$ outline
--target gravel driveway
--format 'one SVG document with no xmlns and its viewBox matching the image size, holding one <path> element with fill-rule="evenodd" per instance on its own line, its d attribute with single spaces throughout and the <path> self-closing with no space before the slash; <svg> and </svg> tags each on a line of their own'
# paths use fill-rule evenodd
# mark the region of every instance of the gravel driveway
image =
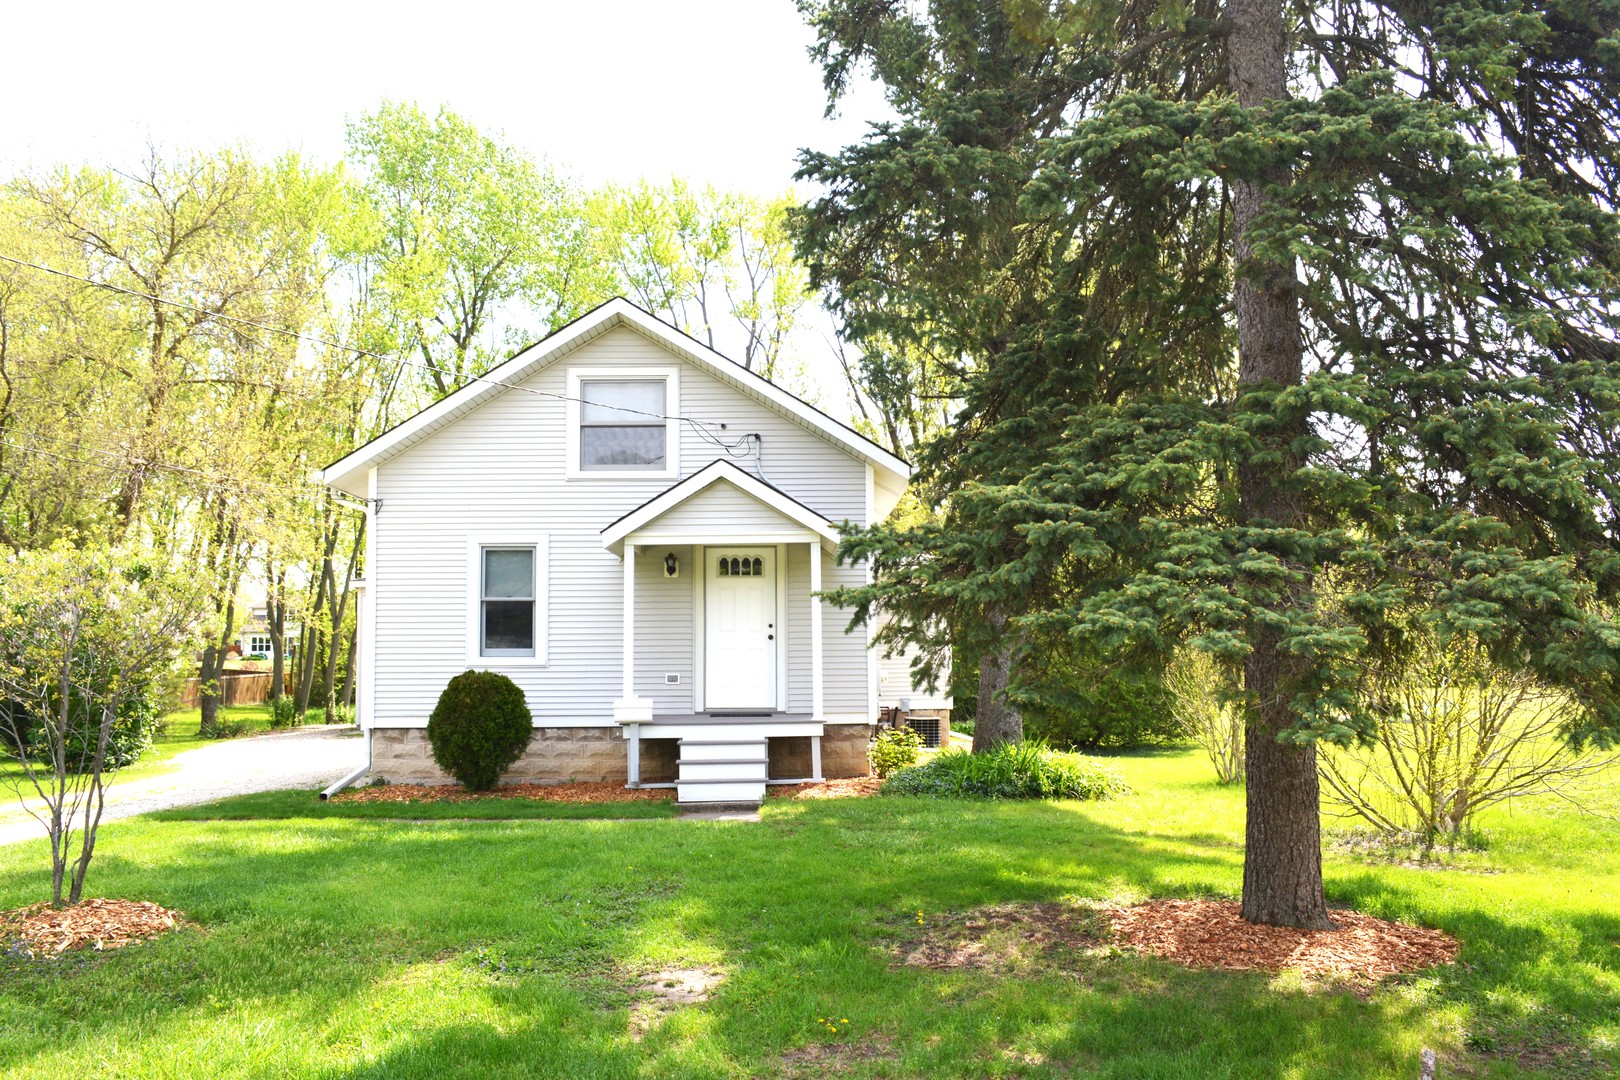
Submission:
<svg viewBox="0 0 1620 1080">
<path fill-rule="evenodd" d="M 115 784 L 107 790 L 103 822 L 154 811 L 209 802 L 232 796 L 272 790 L 323 788 L 366 762 L 365 742 L 351 725 L 309 727 L 248 738 L 233 739 L 182 753 L 172 758 L 170 771 L 156 777 Z M 45 836 L 44 826 L 27 816 L 18 804 L 0 804 L 0 846 Z"/>
</svg>

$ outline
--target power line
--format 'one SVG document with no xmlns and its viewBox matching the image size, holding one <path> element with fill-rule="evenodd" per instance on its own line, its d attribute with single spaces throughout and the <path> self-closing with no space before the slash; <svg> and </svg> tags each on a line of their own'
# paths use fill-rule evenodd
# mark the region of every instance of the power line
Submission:
<svg viewBox="0 0 1620 1080">
<path fill-rule="evenodd" d="M 221 476 L 182 466 L 139 459 L 130 459 L 116 451 L 84 444 L 78 445 L 78 449 L 112 459 L 108 461 L 92 461 L 0 438 L 0 443 L 20 452 L 53 460 L 108 470 L 119 464 L 128 464 L 136 467 L 184 475 L 190 478 L 204 480 L 220 487 L 232 487 L 247 492 L 268 495 L 309 495 L 324 488 L 312 483 L 306 487 L 272 486 L 256 482 Z"/>
<path fill-rule="evenodd" d="M 686 416 L 660 413 L 591 401 L 569 395 L 526 387 L 479 375 L 460 374 L 425 361 L 389 356 L 317 336 L 214 311 L 191 304 L 101 281 L 0 252 L 0 260 L 121 294 L 189 311 L 204 317 L 254 328 L 266 332 L 399 365 L 416 367 L 455 379 L 466 380 L 455 388 L 460 389 L 468 383 L 482 383 L 556 400 L 569 401 L 641 416 L 689 423 L 700 436 L 729 452 L 744 445 L 754 435 L 746 435 L 731 444 L 703 429 L 718 425 Z"/>
</svg>

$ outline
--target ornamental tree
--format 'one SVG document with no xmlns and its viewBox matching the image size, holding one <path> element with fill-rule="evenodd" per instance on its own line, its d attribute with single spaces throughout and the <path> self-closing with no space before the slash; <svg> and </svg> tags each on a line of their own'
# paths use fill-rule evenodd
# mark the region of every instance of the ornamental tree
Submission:
<svg viewBox="0 0 1620 1080">
<path fill-rule="evenodd" d="M 1374 719 L 1356 687 L 1371 663 L 1396 660 L 1427 635 L 1465 641 L 1572 694 L 1567 740 L 1609 743 L 1620 726 L 1620 367 L 1620 218 L 1620 5 L 1611 0 L 1449 0 L 1412 4 L 1284 5 L 1281 1 L 937 0 L 924 13 L 898 0 L 806 0 L 832 98 L 863 65 L 882 81 L 900 118 L 835 154 L 805 154 L 802 175 L 825 188 L 800 217 L 801 248 L 858 342 L 908 336 L 954 358 L 964 407 L 951 431 L 924 450 L 921 473 L 942 513 L 934 524 L 853 532 L 842 554 L 876 560 L 878 581 L 840 597 L 862 616 L 888 612 L 887 633 L 932 645 L 930 616 L 944 612 L 978 650 L 1005 648 L 1016 694 L 1020 651 L 1056 635 L 1144 662 L 1187 646 L 1242 672 L 1248 806 L 1242 911 L 1253 922 L 1309 927 L 1331 926 L 1322 886 L 1316 745 L 1370 738 Z"/>
</svg>

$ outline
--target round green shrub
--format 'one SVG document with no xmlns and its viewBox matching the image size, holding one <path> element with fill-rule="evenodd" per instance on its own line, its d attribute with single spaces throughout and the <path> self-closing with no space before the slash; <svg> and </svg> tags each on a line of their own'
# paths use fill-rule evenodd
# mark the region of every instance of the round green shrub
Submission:
<svg viewBox="0 0 1620 1080">
<path fill-rule="evenodd" d="M 489 671 L 467 671 L 451 679 L 438 701 L 426 729 L 435 762 L 470 791 L 482 791 L 492 789 L 506 770 L 520 757 L 532 737 L 532 719 L 523 692 L 509 677 Z"/>
</svg>

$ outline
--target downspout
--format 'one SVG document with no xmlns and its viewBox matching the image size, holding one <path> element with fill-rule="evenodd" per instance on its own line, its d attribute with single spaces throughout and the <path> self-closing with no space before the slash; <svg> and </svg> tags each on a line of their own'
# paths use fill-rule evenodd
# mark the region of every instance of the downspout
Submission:
<svg viewBox="0 0 1620 1080">
<path fill-rule="evenodd" d="M 367 710 L 373 707 L 375 639 L 367 640 L 365 650 L 358 649 L 360 635 L 364 632 L 364 625 L 375 619 L 375 596 L 374 591 L 375 571 L 374 552 L 376 517 L 382 504 L 377 491 L 377 473 L 373 468 L 368 475 L 368 496 L 363 506 L 366 516 L 364 539 L 366 560 L 363 570 L 364 575 L 357 584 L 351 580 L 350 587 L 359 584 L 360 593 L 360 608 L 357 612 L 356 629 L 356 653 L 364 651 L 366 668 L 362 675 L 356 702 L 356 721 L 366 739 L 367 762 L 319 793 L 320 802 L 327 801 L 369 773 L 373 764 L 373 746 L 369 722 L 372 718 L 361 714 L 359 698 L 363 693 Z M 346 505 L 354 507 L 354 503 L 345 500 Z"/>
</svg>

